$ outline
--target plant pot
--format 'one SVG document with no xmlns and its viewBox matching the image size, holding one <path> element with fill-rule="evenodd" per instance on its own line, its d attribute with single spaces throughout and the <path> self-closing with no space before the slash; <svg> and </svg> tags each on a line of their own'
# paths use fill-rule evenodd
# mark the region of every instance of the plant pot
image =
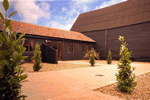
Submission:
<svg viewBox="0 0 150 100">
<path fill-rule="evenodd" d="M 34 61 L 36 60 L 32 60 L 32 63 L 36 62 Z"/>
</svg>

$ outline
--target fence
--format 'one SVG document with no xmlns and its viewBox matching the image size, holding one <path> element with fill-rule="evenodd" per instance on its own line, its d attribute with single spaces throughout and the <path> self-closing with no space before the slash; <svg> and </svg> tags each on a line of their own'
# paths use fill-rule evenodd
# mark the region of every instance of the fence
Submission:
<svg viewBox="0 0 150 100">
<path fill-rule="evenodd" d="M 58 53 L 57 55 L 57 50 L 54 49 L 44 44 L 41 45 L 42 57 L 42 62 L 44 62 L 56 64 L 58 63 L 58 55 L 57 57 Z"/>
</svg>

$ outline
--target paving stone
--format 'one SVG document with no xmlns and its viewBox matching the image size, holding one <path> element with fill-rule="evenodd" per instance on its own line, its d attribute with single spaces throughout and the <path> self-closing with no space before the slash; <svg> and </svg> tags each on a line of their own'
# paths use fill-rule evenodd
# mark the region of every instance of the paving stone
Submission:
<svg viewBox="0 0 150 100">
<path fill-rule="evenodd" d="M 114 74 L 115 73 L 117 72 L 117 64 L 108 65 L 104 64 L 99 64 L 102 66 L 98 67 L 94 67 L 80 68 L 65 70 L 56 71 L 42 72 L 32 73 L 28 73 L 28 78 L 26 79 L 30 81 L 28 82 L 24 82 L 23 85 L 22 89 L 23 93 L 21 94 L 24 94 L 28 96 L 27 100 L 113 100 L 123 100 L 119 98 L 114 96 L 108 95 L 93 91 L 93 89 L 99 88 L 106 85 L 110 84 L 110 82 L 115 81 L 116 81 L 116 78 Z M 150 70 L 149 68 L 141 67 L 143 65 L 137 64 L 137 65 L 133 63 L 132 65 L 136 66 L 136 72 L 135 70 L 136 75 L 139 75 L 146 72 Z M 99 74 L 105 75 L 103 77 L 99 77 L 94 75 Z"/>
</svg>

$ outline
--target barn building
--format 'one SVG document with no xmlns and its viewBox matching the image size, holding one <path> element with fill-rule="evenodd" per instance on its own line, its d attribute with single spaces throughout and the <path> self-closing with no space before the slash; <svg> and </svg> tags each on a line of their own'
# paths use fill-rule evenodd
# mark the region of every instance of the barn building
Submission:
<svg viewBox="0 0 150 100">
<path fill-rule="evenodd" d="M 120 3 L 107 7 L 88 12 L 82 13 L 80 14 L 71 29 L 71 31 L 81 32 L 83 34 L 87 36 L 96 41 L 95 47 L 97 52 L 100 52 L 101 59 L 106 59 L 108 55 L 108 50 L 110 49 L 111 50 L 113 59 L 119 59 L 120 57 L 119 53 L 120 49 L 120 45 L 121 43 L 118 39 L 119 36 L 124 36 L 125 40 L 128 44 L 129 51 L 133 51 L 131 55 L 132 55 L 132 60 L 141 61 L 150 61 L 150 0 L 129 0 L 124 2 Z"/>
<path fill-rule="evenodd" d="M 41 59 L 45 61 L 43 62 L 56 63 L 57 63 L 57 60 L 72 60 L 83 59 L 83 57 L 86 51 L 91 49 L 92 47 L 95 43 L 95 41 L 79 32 L 68 31 L 64 30 L 58 29 L 42 26 L 31 24 L 29 23 L 12 20 L 11 21 L 12 29 L 14 32 L 21 33 L 26 33 L 24 37 L 26 39 L 22 41 L 22 45 L 27 48 L 23 55 L 29 57 L 25 60 L 27 61 L 31 61 L 31 57 L 33 56 L 36 43 L 37 43 L 41 46 L 43 44 L 47 46 L 48 47 L 42 47 L 42 54 L 44 54 L 43 58 Z M 3 25 L 2 20 L 0 17 L 0 30 L 1 32 L 4 28 L 4 23 Z"/>
</svg>

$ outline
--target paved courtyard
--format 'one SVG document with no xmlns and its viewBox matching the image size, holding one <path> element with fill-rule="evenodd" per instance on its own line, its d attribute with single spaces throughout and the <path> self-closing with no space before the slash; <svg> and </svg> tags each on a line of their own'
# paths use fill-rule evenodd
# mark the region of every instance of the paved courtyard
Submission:
<svg viewBox="0 0 150 100">
<path fill-rule="evenodd" d="M 89 67 L 72 69 L 68 69 L 57 71 L 42 72 L 28 73 L 28 78 L 29 82 L 27 82 L 23 83 L 23 85 L 22 89 L 23 93 L 21 94 L 24 94 L 28 96 L 27 100 L 123 100 L 117 97 L 108 95 L 93 91 L 93 89 L 94 89 L 116 82 L 116 79 L 115 74 L 117 71 L 117 62 L 112 63 L 114 64 L 108 65 L 107 66 L 106 61 L 102 61 L 104 62 L 98 62 L 95 67 Z M 136 75 L 140 75 L 147 72 L 150 72 L 150 63 L 146 63 L 134 62 L 131 65 L 135 67 L 136 67 L 135 73 Z M 67 63 L 77 64 L 76 63 L 88 64 L 88 60 L 87 62 L 83 61 L 67 61 Z M 104 75 L 102 76 L 96 76 L 98 75 Z"/>
</svg>

